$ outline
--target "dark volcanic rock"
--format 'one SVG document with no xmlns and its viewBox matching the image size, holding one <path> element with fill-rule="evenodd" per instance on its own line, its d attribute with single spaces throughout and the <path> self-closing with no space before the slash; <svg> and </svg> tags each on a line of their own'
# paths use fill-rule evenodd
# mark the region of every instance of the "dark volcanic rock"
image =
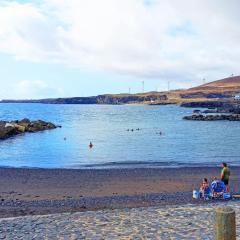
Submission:
<svg viewBox="0 0 240 240">
<path fill-rule="evenodd" d="M 182 94 L 180 94 L 181 98 L 185 99 L 200 98 L 230 98 L 234 97 L 235 93 L 236 92 L 225 92 L 221 93 L 217 92 L 207 92 L 199 91 L 201 92 L 197 92 Z"/>
<path fill-rule="evenodd" d="M 0 103 L 34 103 L 55 104 L 115 104 L 120 104 L 137 103 L 141 103 L 151 101 L 167 101 L 168 99 L 167 95 L 165 94 L 151 94 L 147 95 L 139 94 L 118 94 L 114 95 L 110 94 L 104 94 L 106 95 L 101 95 L 89 97 L 84 97 L 62 98 L 46 99 L 34 100 L 4 100 L 0 101 Z"/>
<path fill-rule="evenodd" d="M 219 113 L 218 109 L 208 109 L 201 112 L 207 114 L 210 113 Z"/>
<path fill-rule="evenodd" d="M 182 107 L 203 108 L 209 108 L 206 110 L 200 112 L 204 113 L 227 113 L 236 114 L 240 114 L 240 101 L 201 101 L 197 102 L 193 102 L 182 103 L 181 105 Z"/>
<path fill-rule="evenodd" d="M 201 113 L 201 110 L 195 109 L 197 110 L 193 110 L 193 113 Z"/>
<path fill-rule="evenodd" d="M 130 95 L 122 96 L 116 95 L 100 95 L 96 97 L 97 104 L 119 104 L 136 103 L 141 103 L 147 101 L 165 101 L 167 100 L 167 96 L 165 95 L 146 95 L 148 96 Z"/>
<path fill-rule="evenodd" d="M 29 119 L 25 118 L 17 122 L 20 124 L 30 124 L 31 122 Z"/>
<path fill-rule="evenodd" d="M 147 105 L 153 106 L 162 105 L 168 105 L 177 104 L 175 102 L 163 101 L 161 102 L 152 102 Z"/>
<path fill-rule="evenodd" d="M 57 128 L 57 126 L 50 122 L 46 122 L 41 120 L 33 121 L 32 122 L 28 119 L 24 118 L 26 119 L 12 121 L 10 122 L 4 121 L 0 121 L 0 140 L 6 139 L 13 136 L 17 135 L 21 133 L 30 132 L 36 132 L 46 130 L 53 129 Z"/>
<path fill-rule="evenodd" d="M 0 139 L 4 139 L 8 138 L 17 134 L 17 130 L 13 127 L 4 127 L 6 126 L 0 128 Z"/>
<path fill-rule="evenodd" d="M 224 102 L 218 101 L 197 101 L 195 102 L 196 101 L 192 102 L 182 103 L 181 106 L 184 107 L 201 108 L 215 108 L 213 109 L 218 108 L 224 107 L 229 104 Z"/>
<path fill-rule="evenodd" d="M 224 114 L 218 115 L 207 115 L 197 114 L 199 115 L 193 114 L 195 115 L 187 116 L 183 117 L 184 120 L 188 120 L 205 121 L 217 121 L 221 120 L 236 121 L 240 121 L 240 114 L 232 114 L 228 115 Z"/>
</svg>

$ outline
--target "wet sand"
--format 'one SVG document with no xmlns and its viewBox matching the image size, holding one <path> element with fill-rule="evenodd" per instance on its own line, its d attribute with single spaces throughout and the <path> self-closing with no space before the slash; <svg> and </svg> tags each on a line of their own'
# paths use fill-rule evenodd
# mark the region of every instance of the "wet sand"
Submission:
<svg viewBox="0 0 240 240">
<path fill-rule="evenodd" d="M 192 167 L 186 168 L 178 168 L 156 169 L 147 168 L 137 169 L 112 169 L 94 170 L 56 169 L 40 169 L 8 168 L 0 168 L 0 217 L 25 215 L 30 214 L 44 214 L 69 211 L 79 211 L 92 210 L 106 208 L 116 208 L 157 205 L 162 205 L 192 203 L 191 194 L 192 190 L 198 188 L 200 180 L 204 177 L 209 178 L 220 175 L 220 168 Z M 240 172 L 240 167 L 231 167 L 231 190 L 234 192 L 239 192 Z"/>
</svg>

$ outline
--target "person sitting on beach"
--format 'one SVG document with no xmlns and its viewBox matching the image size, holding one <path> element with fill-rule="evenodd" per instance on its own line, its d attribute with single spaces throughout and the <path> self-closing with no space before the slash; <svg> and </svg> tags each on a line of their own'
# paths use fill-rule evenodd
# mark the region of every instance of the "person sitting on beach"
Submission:
<svg viewBox="0 0 240 240">
<path fill-rule="evenodd" d="M 211 184 L 211 185 L 213 196 L 213 197 L 217 197 L 221 195 L 225 192 L 226 188 L 226 187 L 223 181 L 222 180 L 218 180 L 215 176 Z"/>
<path fill-rule="evenodd" d="M 229 183 L 230 171 L 226 163 L 224 161 L 222 164 L 221 179 L 224 183 L 226 187 L 226 192 L 229 192 Z"/>
<path fill-rule="evenodd" d="M 200 197 L 204 198 L 204 199 L 209 197 L 211 191 L 209 185 L 207 178 L 204 178 L 201 183 L 200 188 L 200 192 L 199 190 L 200 194 Z"/>
</svg>

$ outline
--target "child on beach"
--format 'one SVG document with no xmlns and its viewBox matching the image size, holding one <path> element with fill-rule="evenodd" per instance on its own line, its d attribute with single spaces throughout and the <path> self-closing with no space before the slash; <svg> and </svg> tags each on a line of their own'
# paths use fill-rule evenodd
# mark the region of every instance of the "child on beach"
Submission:
<svg viewBox="0 0 240 240">
<path fill-rule="evenodd" d="M 206 199 L 204 198 L 208 198 L 211 192 L 207 178 L 204 178 L 201 183 L 200 186 L 200 192 L 199 190 L 200 194 L 200 197 Z"/>
</svg>

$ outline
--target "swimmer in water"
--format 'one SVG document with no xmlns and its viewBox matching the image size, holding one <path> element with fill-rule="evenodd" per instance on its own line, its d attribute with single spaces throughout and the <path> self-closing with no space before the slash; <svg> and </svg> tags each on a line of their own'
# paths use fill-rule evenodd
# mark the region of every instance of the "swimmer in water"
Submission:
<svg viewBox="0 0 240 240">
<path fill-rule="evenodd" d="M 90 142 L 89 147 L 90 148 L 94 147 L 93 146 L 92 142 Z"/>
</svg>

